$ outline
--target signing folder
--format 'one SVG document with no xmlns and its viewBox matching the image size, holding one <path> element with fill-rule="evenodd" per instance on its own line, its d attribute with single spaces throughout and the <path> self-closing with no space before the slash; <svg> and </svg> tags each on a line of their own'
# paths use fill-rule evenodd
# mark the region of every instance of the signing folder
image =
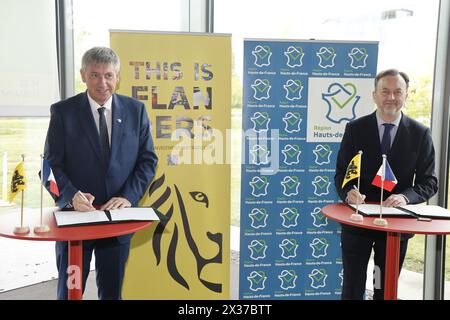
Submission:
<svg viewBox="0 0 450 320">
<path fill-rule="evenodd" d="M 123 222 L 144 221 L 159 221 L 159 217 L 152 208 L 146 207 L 141 207 L 137 208 L 127 208 L 112 210 L 99 210 L 86 212 L 72 211 L 54 211 L 55 220 L 56 220 L 57 227 L 90 225 L 97 224 L 106 224 Z"/>
<path fill-rule="evenodd" d="M 380 205 L 378 204 L 359 204 L 358 207 L 358 211 L 362 214 L 368 216 L 379 216 L 380 214 Z M 388 216 L 410 216 L 410 213 L 399 209 L 398 207 L 382 207 L 382 214 Z M 349 206 L 350 206 L 356 210 L 356 205 L 354 204 L 349 204 Z"/>
<path fill-rule="evenodd" d="M 435 205 L 407 205 L 400 208 L 404 210 L 408 211 L 417 216 L 423 217 L 434 218 L 441 218 L 450 219 L 450 212 L 449 210 L 439 206 Z"/>
<path fill-rule="evenodd" d="M 407 217 L 411 217 L 415 218 L 422 217 L 433 218 L 450 219 L 450 211 L 442 207 L 434 205 L 426 205 L 417 204 L 413 205 L 407 205 L 399 207 L 382 207 L 382 214 L 386 216 Z M 380 204 L 360 204 L 358 207 L 358 211 L 362 214 L 368 216 L 376 216 L 380 214 Z M 356 210 L 356 204 L 349 204 L 352 208 Z"/>
</svg>

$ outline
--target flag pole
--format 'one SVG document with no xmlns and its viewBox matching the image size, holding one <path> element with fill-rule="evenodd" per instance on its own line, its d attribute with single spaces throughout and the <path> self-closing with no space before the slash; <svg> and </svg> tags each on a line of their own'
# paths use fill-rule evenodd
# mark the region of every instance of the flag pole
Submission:
<svg viewBox="0 0 450 320">
<path fill-rule="evenodd" d="M 41 172 L 40 176 L 41 180 L 40 193 L 40 224 L 36 226 L 35 225 L 34 232 L 37 233 L 45 233 L 50 231 L 49 226 L 43 224 L 43 191 L 44 179 L 43 160 L 43 156 L 42 154 L 40 155 L 41 159 Z"/>
<path fill-rule="evenodd" d="M 363 221 L 363 217 L 359 212 L 359 198 L 358 196 L 356 203 L 356 212 L 351 215 L 350 220 L 357 222 L 359 222 Z M 358 151 L 359 155 L 359 166 L 358 166 L 360 173 L 358 176 L 357 183 L 357 190 L 360 195 L 360 179 L 362 172 L 362 167 L 361 169 L 362 163 L 362 155 L 363 151 L 361 150 Z"/>
<path fill-rule="evenodd" d="M 382 218 L 382 208 L 384 185 L 386 170 L 386 156 L 384 153 L 382 156 L 382 166 L 381 183 L 381 187 L 380 206 L 380 217 L 375 219 L 374 219 L 373 223 L 376 225 L 383 226 L 387 226 L 388 224 L 387 220 Z"/>
<path fill-rule="evenodd" d="M 23 214 L 24 196 L 24 191 L 22 188 L 21 193 L 21 222 L 20 227 L 15 227 L 14 229 L 14 233 L 19 234 L 24 234 L 29 233 L 30 229 L 28 226 L 23 226 Z M 22 161 L 23 165 L 25 161 L 25 156 L 26 155 L 22 154 Z"/>
</svg>

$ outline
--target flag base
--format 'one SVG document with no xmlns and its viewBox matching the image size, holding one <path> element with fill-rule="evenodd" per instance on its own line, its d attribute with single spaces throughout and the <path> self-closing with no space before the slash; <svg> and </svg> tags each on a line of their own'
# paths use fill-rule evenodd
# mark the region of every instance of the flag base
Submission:
<svg viewBox="0 0 450 320">
<path fill-rule="evenodd" d="M 50 229 L 48 225 L 37 225 L 39 226 L 35 226 L 34 231 L 34 233 L 46 233 L 50 231 Z"/>
<path fill-rule="evenodd" d="M 14 233 L 17 234 L 26 234 L 30 232 L 30 228 L 27 226 L 23 227 L 24 226 L 20 227 L 15 227 L 14 229 Z"/>
<path fill-rule="evenodd" d="M 387 226 L 388 224 L 387 220 L 382 218 L 377 218 L 373 220 L 373 224 L 380 226 Z"/>
<path fill-rule="evenodd" d="M 363 217 L 362 215 L 358 213 L 355 213 L 350 216 L 350 220 L 357 222 L 359 222 L 363 221 Z"/>
</svg>

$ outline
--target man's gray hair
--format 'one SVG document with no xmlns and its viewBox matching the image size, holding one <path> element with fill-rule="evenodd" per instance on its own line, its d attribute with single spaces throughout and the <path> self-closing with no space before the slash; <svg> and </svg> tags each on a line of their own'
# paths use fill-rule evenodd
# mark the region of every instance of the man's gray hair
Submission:
<svg viewBox="0 0 450 320">
<path fill-rule="evenodd" d="M 105 47 L 93 47 L 84 53 L 82 58 L 82 62 L 81 71 L 85 71 L 88 65 L 93 64 L 99 64 L 112 65 L 114 68 L 114 72 L 118 73 L 120 69 L 120 60 L 116 53 L 112 49 Z"/>
</svg>

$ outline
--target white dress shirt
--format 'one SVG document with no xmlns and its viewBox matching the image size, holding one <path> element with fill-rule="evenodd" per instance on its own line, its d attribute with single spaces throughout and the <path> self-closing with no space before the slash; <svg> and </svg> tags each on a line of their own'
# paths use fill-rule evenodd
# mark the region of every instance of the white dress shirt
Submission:
<svg viewBox="0 0 450 320">
<path fill-rule="evenodd" d="M 110 97 L 102 106 L 97 103 L 96 101 L 91 98 L 88 92 L 87 93 L 89 102 L 95 123 L 96 125 L 98 133 L 99 131 L 99 118 L 100 114 L 97 110 L 101 107 L 105 107 L 104 116 L 105 114 L 106 120 L 106 125 L 107 123 L 109 141 L 110 147 L 111 145 L 111 139 L 112 117 L 112 102 L 113 96 Z"/>
<path fill-rule="evenodd" d="M 391 130 L 390 132 L 391 140 L 391 147 L 394 140 L 401 120 L 402 114 L 395 120 L 392 122 L 387 122 L 382 119 L 378 114 L 378 112 L 376 112 L 376 116 L 379 134 L 380 143 L 381 143 L 385 128 L 386 127 L 382 124 L 388 123 L 394 125 Z"/>
</svg>

